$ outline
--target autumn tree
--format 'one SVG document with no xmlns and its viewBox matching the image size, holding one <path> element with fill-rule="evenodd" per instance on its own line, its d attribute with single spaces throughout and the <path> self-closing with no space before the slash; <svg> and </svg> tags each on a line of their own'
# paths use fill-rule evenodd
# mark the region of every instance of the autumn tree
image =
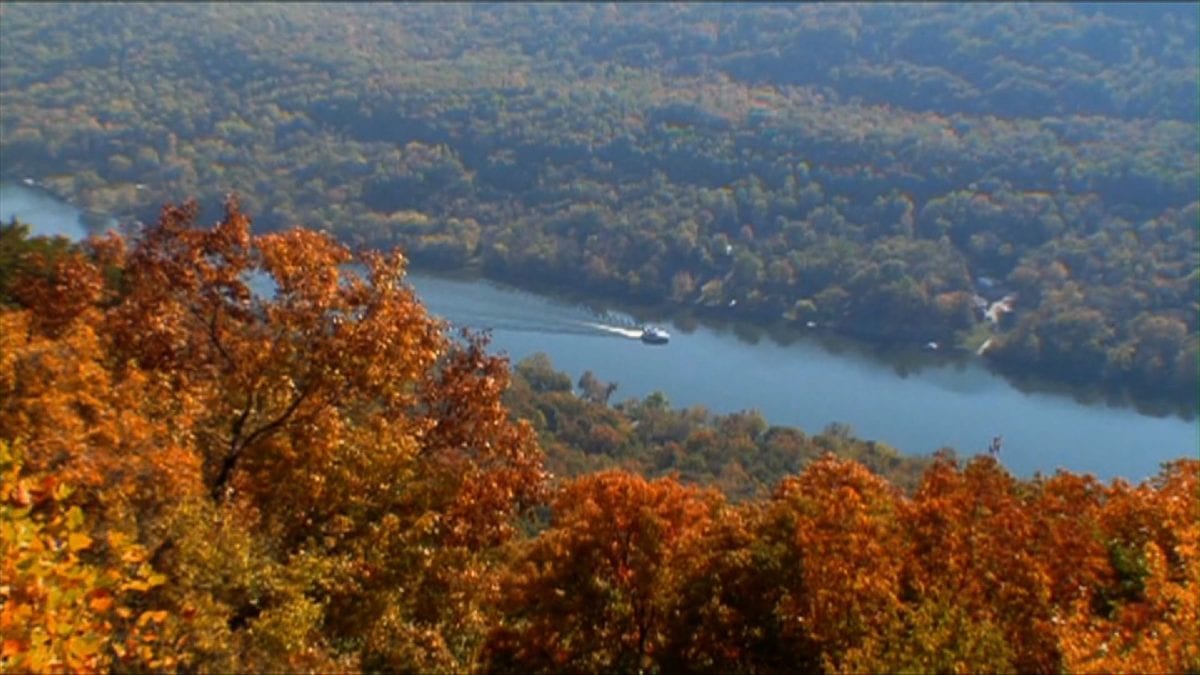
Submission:
<svg viewBox="0 0 1200 675">
<path fill-rule="evenodd" d="M 168 613 L 168 631 L 184 665 L 222 669 L 328 669 L 361 661 L 380 667 L 461 667 L 474 651 L 470 635 L 483 635 L 480 599 L 496 545 L 513 535 L 512 518 L 541 494 L 540 452 L 527 425 L 511 422 L 499 398 L 507 385 L 507 364 L 487 354 L 485 341 L 475 336 L 452 340 L 403 283 L 403 256 L 370 252 L 357 256 L 325 235 L 303 230 L 257 237 L 232 198 L 223 219 L 211 228 L 196 227 L 197 205 L 166 206 L 158 223 L 129 245 L 118 237 L 90 242 L 90 257 L 70 256 L 59 263 L 51 284 L 34 277 L 14 291 L 27 309 L 5 312 L 0 359 L 0 437 L 26 443 L 29 469 L 75 476 L 104 517 L 95 527 L 130 531 L 150 553 L 150 564 L 169 579 L 148 601 Z"/>
<path fill-rule="evenodd" d="M 662 393 L 610 407 L 611 386 L 585 376 L 580 397 L 543 356 L 519 365 L 513 390 L 507 362 L 489 355 L 483 336 L 448 334 L 405 284 L 400 253 L 352 252 L 326 235 L 300 229 L 257 237 L 234 199 L 216 226 L 198 227 L 196 204 L 165 207 L 157 224 L 130 241 L 114 234 L 76 246 L 30 242 L 21 227 L 0 231 L 0 257 L 15 264 L 0 275 L 0 665 L 7 670 L 416 671 L 987 672 L 1188 672 L 1200 670 L 1200 462 L 1180 459 L 1140 486 L 1065 473 L 1025 480 L 1010 475 L 994 457 L 903 463 L 886 444 L 858 441 L 842 426 L 813 437 L 770 426 L 755 412 L 716 416 L 701 408 L 672 410 Z M 550 501 L 534 429 L 513 414 L 529 417 L 570 467 L 624 463 L 645 472 L 683 471 L 744 501 L 730 506 L 717 491 L 613 470 L 574 477 L 558 485 Z M 927 465 L 909 496 L 897 487 Z M 870 470 L 902 470 L 892 484 Z M 768 498 L 751 498 L 769 481 L 777 483 Z"/>
<path fill-rule="evenodd" d="M 1064 607 L 1065 618 L 1059 632 L 1066 668 L 1079 672 L 1194 672 L 1200 669 L 1200 522 L 1200 461 L 1181 460 L 1168 464 L 1154 480 L 1135 488 L 1122 483 L 1115 484 L 1097 514 L 1098 529 L 1108 553 L 1109 575 L 1092 593 Z"/>
<path fill-rule="evenodd" d="M 679 559 L 676 609 L 666 631 L 666 641 L 661 661 L 664 670 L 717 673 L 732 672 L 779 673 L 819 669 L 819 655 L 811 641 L 794 639 L 785 629 L 786 618 L 776 611 L 788 588 L 800 588 L 802 569 L 797 550 L 792 546 L 786 522 L 778 523 L 763 503 L 750 503 L 724 513 L 707 534 Z"/>
<path fill-rule="evenodd" d="M 19 282 L 24 282 L 29 276 L 44 275 L 49 273 L 55 261 L 63 256 L 71 246 L 65 238 L 31 237 L 31 226 L 16 219 L 8 223 L 0 223 L 0 307 L 13 306 L 20 306 L 21 300 L 12 294 Z"/>
<path fill-rule="evenodd" d="M 662 658 L 665 636 L 675 623 L 672 598 L 676 560 L 697 543 L 721 512 L 722 501 L 715 493 L 684 487 L 670 478 L 651 481 L 616 470 L 584 476 L 564 486 L 554 498 L 552 526 L 531 542 L 507 574 L 502 602 L 510 623 L 494 628 L 486 647 L 489 669 L 526 672 L 568 671 L 572 672 L 627 671 L 651 668 Z"/>
<path fill-rule="evenodd" d="M 996 659 L 982 666 L 991 670 L 1058 670 L 1061 656 L 1053 634 L 1053 615 L 1050 604 L 1052 585 L 1045 566 L 1033 547 L 1037 535 L 1036 524 L 1021 495 L 1020 485 L 993 457 L 977 457 L 960 469 L 955 461 L 943 457 L 927 471 L 921 485 L 901 516 L 910 546 L 905 575 L 909 590 L 919 603 L 948 603 L 964 613 L 961 618 L 964 634 L 957 644 L 960 649 L 977 652 L 999 636 L 1013 651 L 986 648 L 985 652 Z"/>
</svg>

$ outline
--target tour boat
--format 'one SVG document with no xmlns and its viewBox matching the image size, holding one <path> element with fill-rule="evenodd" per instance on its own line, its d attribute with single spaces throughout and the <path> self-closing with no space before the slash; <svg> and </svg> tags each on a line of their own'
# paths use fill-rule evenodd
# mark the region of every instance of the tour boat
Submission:
<svg viewBox="0 0 1200 675">
<path fill-rule="evenodd" d="M 663 329 L 651 326 L 643 327 L 641 340 L 648 344 L 667 344 L 670 338 L 670 334 Z"/>
</svg>

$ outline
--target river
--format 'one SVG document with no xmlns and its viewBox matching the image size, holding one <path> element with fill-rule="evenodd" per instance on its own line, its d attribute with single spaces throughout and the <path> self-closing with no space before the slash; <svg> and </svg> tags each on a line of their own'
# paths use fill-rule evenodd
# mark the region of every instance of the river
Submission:
<svg viewBox="0 0 1200 675">
<path fill-rule="evenodd" d="M 431 311 L 457 324 L 492 329 L 493 348 L 517 360 L 541 350 L 575 379 L 590 369 L 601 379 L 619 383 L 614 400 L 662 391 L 674 406 L 703 405 L 718 413 L 757 408 L 773 424 L 795 425 L 812 434 L 835 422 L 849 424 L 859 437 L 881 441 L 907 453 L 925 454 L 949 446 L 965 456 L 983 451 L 995 436 L 1004 436 L 999 459 L 1014 473 L 1026 477 L 1063 468 L 1107 479 L 1119 477 L 1137 481 L 1156 473 L 1161 462 L 1200 455 L 1200 434 L 1195 421 L 1143 414 L 1132 408 L 1083 403 L 1068 395 L 1022 391 L 975 360 L 947 356 L 883 357 L 844 341 L 800 335 L 784 345 L 771 339 L 747 339 L 731 328 L 667 325 L 674 335 L 668 346 L 651 346 L 640 343 L 623 314 L 603 315 L 582 306 L 478 280 L 457 279 L 413 272 L 408 279 Z M 51 196 L 21 184 L 0 184 L 0 217 L 6 222 L 15 214 L 35 226 L 36 232 L 77 237 L 82 230 L 78 211 Z"/>
</svg>

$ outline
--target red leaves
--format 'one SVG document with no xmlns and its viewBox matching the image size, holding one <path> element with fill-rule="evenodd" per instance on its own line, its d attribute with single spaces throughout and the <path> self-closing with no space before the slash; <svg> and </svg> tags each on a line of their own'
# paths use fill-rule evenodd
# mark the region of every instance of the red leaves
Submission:
<svg viewBox="0 0 1200 675">
<path fill-rule="evenodd" d="M 12 293 L 21 304 L 30 309 L 32 318 L 31 329 L 49 337 L 56 337 L 100 299 L 103 291 L 103 281 L 99 270 L 79 253 L 73 252 L 52 260 L 35 253 L 30 260 L 25 261 L 24 273 L 15 281 Z"/>
<path fill-rule="evenodd" d="M 463 334 L 464 343 L 452 346 L 448 353 L 423 381 L 417 409 L 427 429 L 422 438 L 425 456 L 450 485 L 457 485 L 457 495 L 445 515 L 452 543 L 474 547 L 494 545 L 511 535 L 510 521 L 515 512 L 540 501 L 543 496 L 545 474 L 541 469 L 542 455 L 533 432 L 526 423 L 513 423 L 500 398 L 508 384 L 508 365 L 505 360 L 487 355 L 485 339 L 477 335 Z"/>
</svg>

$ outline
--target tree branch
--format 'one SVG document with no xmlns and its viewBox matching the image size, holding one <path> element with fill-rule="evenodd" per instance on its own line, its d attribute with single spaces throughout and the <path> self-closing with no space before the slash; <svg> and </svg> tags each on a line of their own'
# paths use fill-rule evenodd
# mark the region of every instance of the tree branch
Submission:
<svg viewBox="0 0 1200 675">
<path fill-rule="evenodd" d="M 239 459 L 246 449 L 276 431 L 286 423 L 312 391 L 306 387 L 288 406 L 278 417 L 246 436 L 244 441 L 239 441 L 241 430 L 252 407 L 248 406 L 234 423 L 234 435 L 231 439 L 230 450 L 223 460 L 211 490 L 211 496 L 216 502 L 221 500 L 227 484 Z"/>
<path fill-rule="evenodd" d="M 207 325 L 208 329 L 207 333 L 212 344 L 231 369 L 234 365 L 234 361 L 221 343 L 217 331 L 217 324 L 218 312 L 214 311 L 211 318 L 207 319 L 194 305 L 187 304 L 188 311 L 200 322 Z"/>
</svg>

